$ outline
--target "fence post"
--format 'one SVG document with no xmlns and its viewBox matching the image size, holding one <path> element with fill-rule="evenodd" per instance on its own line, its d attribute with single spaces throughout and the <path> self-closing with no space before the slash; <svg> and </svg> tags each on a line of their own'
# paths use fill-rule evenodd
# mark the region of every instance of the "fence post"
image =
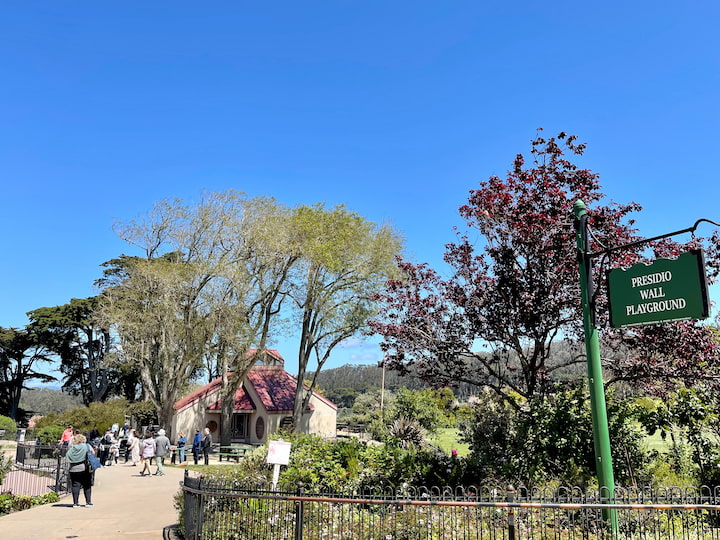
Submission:
<svg viewBox="0 0 720 540">
<path fill-rule="evenodd" d="M 295 536 L 294 540 L 302 540 L 303 536 L 304 505 L 303 501 L 300 500 L 295 502 Z M 298 486 L 297 495 L 302 496 L 304 492 L 304 487 L 301 482 Z"/>
<path fill-rule="evenodd" d="M 184 536 L 189 540 L 194 540 L 195 536 L 196 495 L 184 490 L 183 491 L 183 524 Z M 183 487 L 189 487 L 189 476 L 188 471 L 186 468 L 183 478 Z"/>
<path fill-rule="evenodd" d="M 508 507 L 508 540 L 515 540 L 515 515 L 513 507 Z M 512 485 L 508 485 L 507 489 L 506 498 L 508 503 L 513 503 L 515 499 L 515 490 Z"/>
<path fill-rule="evenodd" d="M 203 506 L 204 498 L 202 490 L 203 490 L 203 482 L 204 476 L 200 476 L 198 484 L 198 490 L 200 493 L 196 498 L 196 503 L 195 507 L 196 513 L 196 533 L 195 538 L 198 540 L 202 538 L 203 514 Z"/>
<path fill-rule="evenodd" d="M 57 459 L 56 474 L 55 493 L 60 494 L 62 473 L 61 474 L 62 462 L 62 457 L 58 454 Z"/>
</svg>

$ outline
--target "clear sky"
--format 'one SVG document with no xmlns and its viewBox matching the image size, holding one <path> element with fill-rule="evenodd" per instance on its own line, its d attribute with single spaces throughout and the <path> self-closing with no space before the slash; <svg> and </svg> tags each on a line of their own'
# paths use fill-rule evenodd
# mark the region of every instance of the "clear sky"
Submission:
<svg viewBox="0 0 720 540">
<path fill-rule="evenodd" d="M 637 201 L 645 207 L 636 224 L 647 237 L 687 227 L 702 216 L 720 222 L 719 194 L 720 3 L 709 1 L 557 2 L 401 1 L 124 1 L 7 1 L 0 4 L 0 224 L 4 239 L 0 265 L 0 326 L 25 326 L 26 311 L 96 294 L 91 283 L 101 275 L 100 263 L 130 250 L 110 230 L 114 220 L 130 220 L 167 196 L 196 201 L 202 190 L 240 189 L 251 196 L 269 195 L 290 206 L 315 203 L 344 204 L 373 222 L 392 222 L 406 237 L 409 256 L 439 267 L 444 244 L 455 239 L 451 227 L 462 224 L 456 211 L 481 179 L 506 173 L 516 153 L 527 152 L 539 126 L 549 135 L 565 130 L 589 144 L 580 165 L 600 173 L 605 194 L 619 202 Z M 381 357 L 376 346 L 357 344 L 335 354 L 332 364 L 377 362 Z M 278 345 L 292 373 L 297 349 L 291 340 Z"/>
</svg>

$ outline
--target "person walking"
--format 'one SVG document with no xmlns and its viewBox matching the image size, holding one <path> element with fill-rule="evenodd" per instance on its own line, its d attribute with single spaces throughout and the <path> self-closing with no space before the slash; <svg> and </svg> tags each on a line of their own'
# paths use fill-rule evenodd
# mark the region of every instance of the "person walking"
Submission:
<svg viewBox="0 0 720 540">
<path fill-rule="evenodd" d="M 68 447 L 74 434 L 73 426 L 69 425 L 63 432 L 59 441 L 59 445 L 64 447 Z"/>
<path fill-rule="evenodd" d="M 184 433 L 185 432 L 180 431 L 178 436 L 177 443 L 178 457 L 180 466 L 185 462 L 185 449 L 187 442 L 187 438 Z"/>
<path fill-rule="evenodd" d="M 212 436 L 208 427 L 204 428 L 204 434 L 202 438 L 202 444 L 201 444 L 204 457 L 204 464 L 209 466 L 209 453 L 211 448 L 212 442 Z"/>
<path fill-rule="evenodd" d="M 78 434 L 73 436 L 70 442 L 70 446 L 66 454 L 66 459 L 69 466 L 69 471 L 73 501 L 73 508 L 80 508 L 79 501 L 80 490 L 82 489 L 84 493 L 85 503 L 86 508 L 93 507 L 92 498 L 92 471 L 87 468 L 86 459 L 88 452 L 94 453 L 92 447 L 88 444 L 85 435 Z"/>
<path fill-rule="evenodd" d="M 160 429 L 158 432 L 158 436 L 155 440 L 156 446 L 155 453 L 157 469 L 155 475 L 160 476 L 164 475 L 164 462 L 165 456 L 170 449 L 171 444 L 169 438 L 167 437 L 164 429 Z"/>
<path fill-rule="evenodd" d="M 142 459 L 142 467 L 140 475 L 145 477 L 145 472 L 147 471 L 148 476 L 152 475 L 150 468 L 150 464 L 151 460 L 155 455 L 156 444 L 151 432 L 147 431 L 143 440 L 141 453 Z"/>
<path fill-rule="evenodd" d="M 111 452 L 112 448 L 116 441 L 114 437 L 110 428 L 108 428 L 105 433 L 100 442 L 100 452 L 99 456 L 100 461 L 103 466 L 110 466 L 112 463 L 111 456 Z"/>
<path fill-rule="evenodd" d="M 194 460 L 194 464 L 197 465 L 199 461 L 199 455 L 201 450 L 202 440 L 202 436 L 199 430 L 196 430 L 192 445 L 192 451 Z"/>
<path fill-rule="evenodd" d="M 129 431 L 128 442 L 127 455 L 129 455 L 132 461 L 133 466 L 136 466 L 139 461 L 140 463 L 140 441 L 138 432 L 133 429 Z"/>
</svg>

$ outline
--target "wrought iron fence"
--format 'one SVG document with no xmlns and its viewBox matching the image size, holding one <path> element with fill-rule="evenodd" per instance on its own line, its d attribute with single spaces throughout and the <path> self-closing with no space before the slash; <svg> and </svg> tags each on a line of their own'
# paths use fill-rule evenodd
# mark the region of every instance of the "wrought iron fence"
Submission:
<svg viewBox="0 0 720 540">
<path fill-rule="evenodd" d="M 183 501 L 181 526 L 186 540 L 405 540 L 576 539 L 674 539 L 681 538 L 720 539 L 720 498 L 717 491 L 674 489 L 657 490 L 645 489 L 626 490 L 618 488 L 612 502 L 596 491 L 566 488 L 550 491 L 491 487 L 477 488 L 403 488 L 392 490 L 375 489 L 343 494 L 305 492 L 302 487 L 273 489 L 259 486 L 246 487 L 187 475 L 182 486 Z"/>
<path fill-rule="evenodd" d="M 17 443 L 15 462 L 11 470 L 0 485 L 0 493 L 10 493 L 14 495 L 22 495 L 39 496 L 53 491 L 61 494 L 69 492 L 67 464 L 63 458 L 67 449 L 56 446 L 37 445 L 33 443 Z"/>
</svg>

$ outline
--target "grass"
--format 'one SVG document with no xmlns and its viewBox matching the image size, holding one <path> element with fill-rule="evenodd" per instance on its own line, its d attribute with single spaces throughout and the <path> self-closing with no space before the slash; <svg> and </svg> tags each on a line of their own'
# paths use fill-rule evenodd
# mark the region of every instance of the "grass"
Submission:
<svg viewBox="0 0 720 540">
<path fill-rule="evenodd" d="M 469 454 L 469 446 L 466 444 L 458 441 L 458 430 L 455 428 L 441 428 L 434 435 L 430 437 L 430 443 L 442 449 L 445 453 L 450 454 L 453 449 L 457 450 L 458 456 L 465 456 Z"/>
<path fill-rule="evenodd" d="M 646 437 L 645 442 L 650 450 L 656 450 L 661 453 L 665 453 L 667 450 L 671 439 L 669 434 L 666 435 L 666 439 L 664 441 L 660 434 L 660 430 L 657 430 L 654 434 Z"/>
</svg>

